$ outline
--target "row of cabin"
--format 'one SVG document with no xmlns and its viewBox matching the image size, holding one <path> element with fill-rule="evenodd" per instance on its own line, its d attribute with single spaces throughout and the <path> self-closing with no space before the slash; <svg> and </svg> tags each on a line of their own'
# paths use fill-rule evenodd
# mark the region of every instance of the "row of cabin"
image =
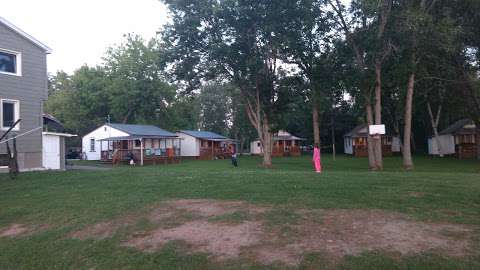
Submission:
<svg viewBox="0 0 480 270">
<path fill-rule="evenodd" d="M 143 125 L 121 124 L 107 123 L 82 137 L 82 158 L 88 160 L 101 160 L 115 164 L 128 162 L 132 158 L 137 164 L 177 163 L 181 158 L 204 159 L 229 158 L 236 149 L 236 145 L 234 140 L 212 132 L 200 131 L 181 130 L 173 133 L 152 125 Z"/>
<path fill-rule="evenodd" d="M 461 119 L 440 132 L 438 138 L 432 137 L 428 138 L 428 151 L 429 155 L 439 155 L 439 145 L 443 155 L 447 155 L 454 156 L 460 159 L 476 158 L 476 127 L 473 121 L 469 119 Z M 368 156 L 367 138 L 368 138 L 368 125 L 359 125 L 348 133 L 344 135 L 344 150 L 345 154 L 352 155 L 356 157 L 364 157 Z M 395 136 L 386 134 L 381 136 L 382 144 L 382 152 L 384 156 L 389 156 L 401 152 L 401 142 L 399 136 Z"/>
</svg>

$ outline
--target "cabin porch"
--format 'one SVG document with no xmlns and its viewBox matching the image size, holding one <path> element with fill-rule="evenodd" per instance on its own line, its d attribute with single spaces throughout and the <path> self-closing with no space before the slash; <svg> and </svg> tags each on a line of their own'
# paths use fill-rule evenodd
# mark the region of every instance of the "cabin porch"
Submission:
<svg viewBox="0 0 480 270">
<path fill-rule="evenodd" d="M 151 137 L 128 136 L 124 137 L 113 137 L 100 140 L 101 142 L 101 160 L 105 162 L 112 163 L 112 165 L 123 164 L 128 164 L 133 157 L 134 163 L 142 166 L 145 165 L 167 164 L 179 163 L 181 159 L 181 139 L 174 137 Z"/>
<path fill-rule="evenodd" d="M 219 159 L 224 159 L 231 158 L 232 153 L 236 153 L 236 145 L 231 140 L 227 141 L 223 140 L 211 140 L 202 139 L 200 142 L 200 151 L 199 160 L 211 160 L 216 158 Z"/>
<path fill-rule="evenodd" d="M 292 140 L 275 140 L 273 144 L 272 152 L 272 156 L 274 157 L 293 156 L 300 156 L 301 152 L 298 141 Z"/>
</svg>

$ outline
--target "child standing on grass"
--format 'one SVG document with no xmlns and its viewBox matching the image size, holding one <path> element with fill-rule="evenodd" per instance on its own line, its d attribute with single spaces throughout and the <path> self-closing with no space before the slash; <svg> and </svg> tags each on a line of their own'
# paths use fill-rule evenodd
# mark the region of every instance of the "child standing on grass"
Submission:
<svg viewBox="0 0 480 270">
<path fill-rule="evenodd" d="M 317 143 L 315 143 L 313 153 L 313 160 L 314 166 L 316 173 L 321 173 L 321 156 L 319 146 Z"/>
<path fill-rule="evenodd" d="M 231 157 L 231 161 L 233 166 L 236 167 L 238 166 L 237 155 L 238 154 L 234 151 L 232 151 Z"/>
</svg>

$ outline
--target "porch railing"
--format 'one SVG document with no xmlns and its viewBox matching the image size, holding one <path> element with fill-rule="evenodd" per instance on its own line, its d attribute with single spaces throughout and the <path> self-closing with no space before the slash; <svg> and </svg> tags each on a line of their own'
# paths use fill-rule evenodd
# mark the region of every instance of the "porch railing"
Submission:
<svg viewBox="0 0 480 270">
<path fill-rule="evenodd" d="M 213 159 L 214 157 L 219 158 L 230 158 L 231 156 L 231 152 L 227 149 L 220 148 L 216 148 L 212 149 L 212 147 L 201 147 L 200 150 L 200 158 L 202 158 Z"/>
<path fill-rule="evenodd" d="M 113 150 L 101 151 L 101 160 L 110 160 L 114 159 L 119 160 L 129 160 L 131 155 L 133 155 L 134 160 L 141 160 L 141 149 L 117 149 Z M 158 148 L 156 149 L 143 149 L 144 153 L 143 157 L 145 160 L 158 158 L 173 157 L 180 157 L 180 148 Z"/>
</svg>

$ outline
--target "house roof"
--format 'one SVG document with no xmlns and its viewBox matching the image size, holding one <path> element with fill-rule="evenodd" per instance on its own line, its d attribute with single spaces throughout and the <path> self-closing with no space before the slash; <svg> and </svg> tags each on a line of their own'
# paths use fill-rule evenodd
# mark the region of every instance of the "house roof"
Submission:
<svg viewBox="0 0 480 270">
<path fill-rule="evenodd" d="M 18 34 L 31 42 L 35 45 L 39 47 L 44 50 L 47 54 L 50 54 L 52 51 L 52 49 L 47 46 L 22 30 L 14 25 L 4 18 L 0 16 L 0 23 L 1 23 L 10 29 Z"/>
<path fill-rule="evenodd" d="M 345 134 L 344 133 L 344 137 L 350 137 L 354 138 L 363 137 L 367 137 L 369 132 L 368 131 L 368 125 L 366 124 L 362 124 L 358 125 L 349 132 Z M 394 136 L 395 138 L 395 135 L 393 135 L 387 131 L 387 133 L 383 136 Z"/>
<path fill-rule="evenodd" d="M 302 141 L 306 140 L 306 139 L 298 137 L 291 135 L 289 136 L 274 136 L 273 139 L 277 141 L 280 140 L 295 140 Z"/>
<path fill-rule="evenodd" d="M 106 125 L 124 132 L 130 135 L 131 136 L 141 136 L 170 137 L 177 137 L 176 134 L 170 132 L 162 129 L 158 127 L 151 125 L 142 125 L 126 124 L 108 123 Z"/>
<path fill-rule="evenodd" d="M 288 132 L 283 130 L 279 130 L 278 132 L 274 134 L 273 139 L 274 141 L 287 140 L 293 140 L 302 141 L 306 141 L 306 139 L 295 136 Z M 258 138 L 257 141 L 259 140 Z"/>
<path fill-rule="evenodd" d="M 183 130 L 178 131 L 196 138 L 208 140 L 231 140 L 231 139 L 216 133 L 208 131 L 201 131 Z"/>
<path fill-rule="evenodd" d="M 344 133 L 344 137 L 363 137 L 368 135 L 368 129 L 366 124 L 361 124 L 359 125 L 358 125 L 353 129 L 349 132 L 345 134 Z"/>
<path fill-rule="evenodd" d="M 475 127 L 474 122 L 470 119 L 463 119 L 459 120 L 440 132 L 439 135 L 456 134 L 458 135 L 463 134 L 474 134 L 475 132 Z"/>
<path fill-rule="evenodd" d="M 46 130 L 64 131 L 65 129 L 64 125 L 57 119 L 53 116 L 47 113 L 43 113 L 43 124 L 46 128 Z"/>
</svg>

